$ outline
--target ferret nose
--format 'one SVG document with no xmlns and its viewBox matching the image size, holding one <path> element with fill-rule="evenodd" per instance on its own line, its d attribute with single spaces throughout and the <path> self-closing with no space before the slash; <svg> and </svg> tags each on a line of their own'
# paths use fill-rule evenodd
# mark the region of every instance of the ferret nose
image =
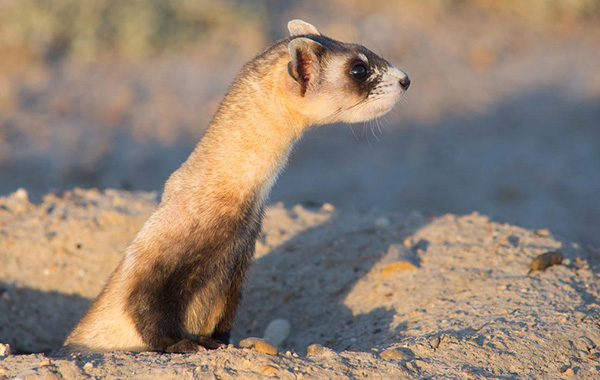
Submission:
<svg viewBox="0 0 600 380">
<path fill-rule="evenodd" d="M 400 85 L 402 86 L 404 90 L 407 90 L 409 87 L 411 83 L 410 79 L 407 74 L 404 77 L 399 80 Z"/>
</svg>

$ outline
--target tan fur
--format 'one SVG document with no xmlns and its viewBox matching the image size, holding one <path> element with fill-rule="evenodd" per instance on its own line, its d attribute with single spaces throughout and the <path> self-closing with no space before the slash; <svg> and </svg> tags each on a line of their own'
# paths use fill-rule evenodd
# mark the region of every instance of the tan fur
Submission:
<svg viewBox="0 0 600 380">
<path fill-rule="evenodd" d="M 130 297 L 139 285 L 157 275 L 157 263 L 166 271 L 178 266 L 178 253 L 228 241 L 231 231 L 222 223 L 229 220 L 238 220 L 240 214 L 246 213 L 252 222 L 260 224 L 260 212 L 277 175 L 286 162 L 292 146 L 308 126 L 341 121 L 353 122 L 371 119 L 388 111 L 405 90 L 397 82 L 407 76 L 391 65 L 383 68 L 381 96 L 374 100 L 354 92 L 345 64 L 356 55 L 351 46 L 343 47 L 328 55 L 327 62 L 316 62 L 307 87 L 303 91 L 301 82 L 290 75 L 290 50 L 304 45 L 308 50 L 319 47 L 317 41 L 301 41 L 319 33 L 314 26 L 295 19 L 289 26 L 292 37 L 307 35 L 276 46 L 245 66 L 231 88 L 201 141 L 187 160 L 166 182 L 161 204 L 143 226 L 97 300 L 64 342 L 64 352 L 98 352 L 112 350 L 141 351 L 151 349 L 138 332 L 129 310 Z M 210 335 L 214 330 L 224 331 L 230 328 L 241 296 L 243 270 L 229 284 L 225 271 L 235 258 L 207 255 L 205 264 L 216 274 L 188 301 L 183 326 L 187 340 Z M 253 252 L 253 245 L 243 249 Z"/>
<path fill-rule="evenodd" d="M 86 353 L 92 352 L 102 352 L 114 350 L 139 351 L 143 351 L 146 346 L 135 329 L 133 323 L 122 309 L 125 305 L 116 291 L 118 282 L 111 279 L 109 283 L 117 285 L 101 294 L 101 298 L 105 302 L 98 302 L 94 303 L 88 312 L 71 333 L 65 343 L 70 345 L 70 351 Z M 96 318 L 101 315 L 103 318 Z"/>
</svg>

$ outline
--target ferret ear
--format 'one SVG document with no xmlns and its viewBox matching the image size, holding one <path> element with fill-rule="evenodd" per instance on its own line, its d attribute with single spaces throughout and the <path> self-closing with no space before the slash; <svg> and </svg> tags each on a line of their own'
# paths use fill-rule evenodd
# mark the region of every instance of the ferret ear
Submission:
<svg viewBox="0 0 600 380">
<path fill-rule="evenodd" d="M 298 19 L 296 19 L 288 22 L 287 26 L 291 36 L 306 35 L 314 34 L 315 35 L 320 35 L 317 29 L 311 24 Z"/>
<path fill-rule="evenodd" d="M 293 39 L 289 42 L 288 47 L 290 58 L 288 65 L 288 72 L 293 79 L 300 84 L 301 91 L 301 95 L 304 96 L 309 88 L 317 83 L 317 79 L 319 75 L 320 69 L 319 53 L 324 47 L 320 44 L 308 38 L 301 37 Z"/>
</svg>

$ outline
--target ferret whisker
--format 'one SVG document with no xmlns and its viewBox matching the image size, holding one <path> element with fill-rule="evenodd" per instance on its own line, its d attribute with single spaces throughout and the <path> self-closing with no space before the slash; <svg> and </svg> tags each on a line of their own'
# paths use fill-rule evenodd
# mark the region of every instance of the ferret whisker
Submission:
<svg viewBox="0 0 600 380">
<path fill-rule="evenodd" d="M 355 140 L 359 141 L 357 140 L 359 140 L 353 128 L 353 124 L 348 124 L 353 136 L 354 136 Z"/>
<path fill-rule="evenodd" d="M 373 135 L 377 142 L 380 142 L 379 138 L 376 133 L 375 130 L 373 123 L 371 126 L 371 131 Z"/>
<path fill-rule="evenodd" d="M 375 121 L 377 128 L 380 134 L 383 135 L 383 127 L 382 122 L 380 118 L 376 118 Z M 381 117 L 384 118 L 385 118 L 385 115 Z"/>
</svg>

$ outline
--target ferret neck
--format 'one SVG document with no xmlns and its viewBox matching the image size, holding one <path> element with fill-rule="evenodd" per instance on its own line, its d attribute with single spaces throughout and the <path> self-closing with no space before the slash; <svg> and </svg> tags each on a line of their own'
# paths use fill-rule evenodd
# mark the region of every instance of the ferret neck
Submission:
<svg viewBox="0 0 600 380">
<path fill-rule="evenodd" d="M 300 136 L 305 127 L 301 119 L 287 108 L 279 95 L 280 88 L 274 83 L 267 82 L 246 84 L 242 81 L 234 86 L 224 100 L 201 141 L 188 159 L 174 175 L 175 181 L 170 180 L 166 187 L 163 199 L 173 192 L 192 194 L 198 199 L 203 199 L 197 204 L 204 209 L 212 207 L 231 207 L 233 214 L 251 203 L 257 203 L 262 206 L 278 174 L 285 164 L 292 146 Z"/>
</svg>

